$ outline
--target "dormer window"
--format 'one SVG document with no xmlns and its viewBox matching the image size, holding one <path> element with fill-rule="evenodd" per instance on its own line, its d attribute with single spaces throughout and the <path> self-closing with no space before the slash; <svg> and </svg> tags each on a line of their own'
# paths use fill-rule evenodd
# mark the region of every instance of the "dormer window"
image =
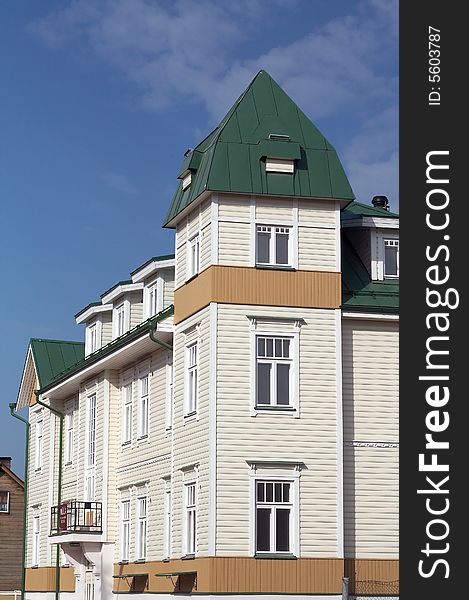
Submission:
<svg viewBox="0 0 469 600">
<path fill-rule="evenodd" d="M 162 310 L 162 286 L 163 284 L 161 279 L 157 278 L 146 285 L 144 289 L 144 314 L 147 319 L 152 317 Z"/>
<path fill-rule="evenodd" d="M 290 174 L 294 173 L 294 160 L 286 159 L 274 158 L 266 157 L 266 172 L 281 173 L 290 173 Z"/>
<path fill-rule="evenodd" d="M 114 339 L 123 335 L 129 330 L 130 326 L 130 303 L 127 299 L 116 305 L 116 306 L 113 310 L 113 337 Z"/>
<path fill-rule="evenodd" d="M 187 189 L 190 186 L 191 182 L 191 172 L 189 171 L 182 179 L 182 189 L 183 191 Z"/>
<path fill-rule="evenodd" d="M 384 239 L 384 277 L 399 277 L 399 239 Z"/>
<path fill-rule="evenodd" d="M 256 242 L 256 264 L 261 265 L 284 266 L 291 266 L 291 227 L 275 226 L 257 225 Z"/>
<path fill-rule="evenodd" d="M 87 326 L 86 333 L 85 343 L 86 347 L 86 356 L 96 351 L 100 348 L 101 344 L 101 320 L 97 320 Z"/>
</svg>

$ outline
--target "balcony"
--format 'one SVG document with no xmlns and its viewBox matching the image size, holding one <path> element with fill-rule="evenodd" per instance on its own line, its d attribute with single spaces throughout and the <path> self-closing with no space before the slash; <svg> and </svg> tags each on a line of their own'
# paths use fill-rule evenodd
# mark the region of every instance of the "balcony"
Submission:
<svg viewBox="0 0 469 600">
<path fill-rule="evenodd" d="M 57 506 L 51 507 L 51 530 L 50 535 L 53 536 L 65 534 L 84 533 L 102 533 L 102 503 L 96 502 L 70 501 Z"/>
</svg>

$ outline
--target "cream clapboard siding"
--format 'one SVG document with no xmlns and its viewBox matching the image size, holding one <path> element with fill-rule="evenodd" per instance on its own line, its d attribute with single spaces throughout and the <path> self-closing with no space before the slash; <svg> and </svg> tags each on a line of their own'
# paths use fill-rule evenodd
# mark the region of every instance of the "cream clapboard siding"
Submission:
<svg viewBox="0 0 469 600">
<path fill-rule="evenodd" d="M 245 460 L 291 460 L 302 461 L 307 465 L 300 478 L 300 513 L 301 517 L 300 548 L 301 555 L 314 557 L 335 556 L 337 552 L 337 463 L 336 440 L 337 429 L 336 384 L 336 332 L 334 311 L 309 309 L 275 309 L 267 307 L 218 305 L 217 357 L 217 555 L 234 556 L 248 555 L 250 534 L 249 527 L 249 468 Z M 246 315 L 289 319 L 296 318 L 305 320 L 300 332 L 300 419 L 290 414 L 273 414 L 265 413 L 251 416 L 251 399 L 252 355 L 250 322 Z M 269 326 L 271 330 L 292 331 L 292 322 L 281 324 L 274 322 Z M 262 323 L 263 330 L 269 325 Z"/>
<path fill-rule="evenodd" d="M 51 564 L 47 540 L 50 525 L 49 504 L 49 488 L 51 464 L 49 459 L 50 453 L 51 412 L 44 408 L 36 406 L 30 407 L 29 420 L 31 424 L 30 449 L 28 480 L 28 496 L 27 503 L 28 509 L 26 533 L 27 546 L 26 553 L 26 567 L 32 567 L 32 537 L 33 517 L 37 514 L 40 518 L 40 539 L 39 566 L 47 566 Z M 43 416 L 43 441 L 42 468 L 36 472 L 35 466 L 36 460 L 35 428 L 39 413 Z"/>
<path fill-rule="evenodd" d="M 388 443 L 393 445 L 398 442 L 398 323 L 371 320 L 343 319 L 343 396 L 344 418 L 344 499 L 345 539 L 346 555 L 367 558 L 397 557 L 398 549 L 398 447 L 381 447 L 351 446 L 352 442 Z"/>
<path fill-rule="evenodd" d="M 104 346 L 112 341 L 112 311 L 105 313 L 101 313 L 102 325 L 102 332 L 101 345 Z"/>
<path fill-rule="evenodd" d="M 119 460 L 120 438 L 120 397 L 121 399 L 119 380 L 120 373 L 116 370 L 109 370 L 105 372 L 105 377 L 109 391 L 109 417 L 108 456 L 108 491 L 107 512 L 103 517 L 103 521 L 107 519 L 107 539 L 111 541 L 117 541 L 119 528 L 118 497 L 117 484 L 118 486 L 117 471 Z"/>
<path fill-rule="evenodd" d="M 197 235 L 199 235 L 200 253 L 199 266 L 201 271 L 211 264 L 211 201 L 207 200 L 200 204 L 184 218 L 179 222 L 176 228 L 176 288 L 184 284 L 187 278 L 187 266 L 188 242 Z"/>
<path fill-rule="evenodd" d="M 210 326 L 209 307 L 187 319 L 176 327 L 174 357 L 174 406 L 173 431 L 172 503 L 173 509 L 172 554 L 175 558 L 183 554 L 182 544 L 183 496 L 184 474 L 183 470 L 198 463 L 198 479 L 197 554 L 208 555 L 208 508 L 209 486 L 209 384 L 210 362 Z M 199 370 L 197 416 L 185 418 L 184 411 L 186 344 L 198 340 L 199 347 L 198 366 Z"/>
<path fill-rule="evenodd" d="M 220 194 L 218 211 L 219 227 L 218 249 L 219 253 L 219 264 L 242 266 L 253 266 L 255 240 L 252 239 L 254 229 L 251 224 L 252 204 L 256 223 L 287 225 L 292 226 L 296 221 L 298 225 L 298 269 L 335 271 L 337 262 L 336 228 L 335 213 L 336 209 L 335 202 L 317 200 L 305 201 L 286 198 L 246 198 Z"/>
<path fill-rule="evenodd" d="M 163 308 L 166 308 L 174 303 L 175 274 L 173 269 L 166 269 L 161 272 L 163 279 Z"/>
<path fill-rule="evenodd" d="M 147 525 L 148 529 L 147 556 L 148 560 L 161 560 L 163 556 L 163 501 L 164 477 L 170 474 L 171 433 L 165 430 L 165 403 L 167 390 L 167 363 L 173 358 L 162 348 L 143 361 L 128 365 L 116 375 L 113 388 L 112 403 L 118 425 L 114 432 L 117 461 L 115 461 L 116 479 L 115 510 L 120 523 L 121 501 L 130 500 L 131 515 L 130 524 L 130 559 L 136 561 L 137 498 L 141 496 L 148 496 L 148 509 Z M 132 381 L 133 401 L 133 416 L 132 441 L 130 445 L 121 445 L 122 409 L 122 381 Z M 140 380 L 147 372 L 149 376 L 149 433 L 148 438 L 138 440 L 138 432 Z M 113 532 L 113 538 L 116 542 L 114 550 L 114 558 L 117 562 L 121 557 L 120 527 L 115 526 Z"/>
<path fill-rule="evenodd" d="M 371 232 L 367 229 L 354 230 L 347 230 L 345 234 L 356 251 L 368 272 L 371 273 Z"/>
<path fill-rule="evenodd" d="M 67 418 L 64 419 L 63 445 L 64 457 L 62 480 L 62 500 L 66 502 L 72 500 L 77 499 L 78 487 L 76 464 L 78 459 L 78 453 L 77 440 L 79 423 L 78 416 L 78 396 L 74 396 L 64 401 L 64 415 L 73 414 L 73 437 L 72 460 L 67 463 L 66 458 L 67 432 Z"/>
<path fill-rule="evenodd" d="M 127 296 L 130 302 L 130 329 L 140 324 L 143 320 L 143 295 L 142 291 L 139 291 L 131 293 Z"/>
</svg>

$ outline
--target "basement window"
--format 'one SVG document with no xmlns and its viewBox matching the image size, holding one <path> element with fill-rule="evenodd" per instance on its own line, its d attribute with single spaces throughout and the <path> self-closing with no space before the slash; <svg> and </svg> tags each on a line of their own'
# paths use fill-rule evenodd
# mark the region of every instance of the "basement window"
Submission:
<svg viewBox="0 0 469 600">
<path fill-rule="evenodd" d="M 281 173 L 287 173 L 291 174 L 294 173 L 294 160 L 288 159 L 272 158 L 266 157 L 266 172 Z"/>
</svg>

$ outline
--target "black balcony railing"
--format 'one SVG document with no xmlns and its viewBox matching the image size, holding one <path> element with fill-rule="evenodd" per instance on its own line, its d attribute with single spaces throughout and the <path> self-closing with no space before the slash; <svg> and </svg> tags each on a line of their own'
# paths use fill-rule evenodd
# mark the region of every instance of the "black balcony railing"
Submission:
<svg viewBox="0 0 469 600">
<path fill-rule="evenodd" d="M 83 532 L 102 533 L 102 504 L 97 502 L 71 501 L 65 502 L 60 505 L 51 507 L 51 535 L 79 532 Z"/>
</svg>

